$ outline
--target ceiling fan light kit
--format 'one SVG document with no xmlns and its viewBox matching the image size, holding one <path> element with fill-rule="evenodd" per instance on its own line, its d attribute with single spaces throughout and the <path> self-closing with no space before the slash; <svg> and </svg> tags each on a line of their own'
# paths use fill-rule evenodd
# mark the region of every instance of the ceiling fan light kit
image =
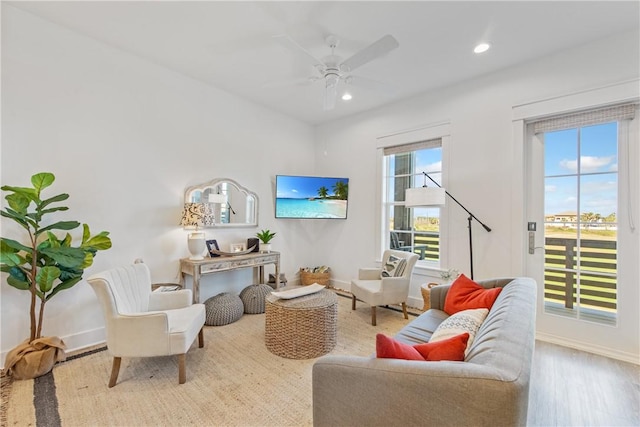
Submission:
<svg viewBox="0 0 640 427">
<path fill-rule="evenodd" d="M 325 80 L 324 99 L 323 105 L 325 110 L 332 110 L 335 106 L 339 85 L 357 83 L 356 79 L 349 73 L 361 66 L 385 55 L 399 46 L 398 42 L 392 35 L 386 35 L 343 61 L 335 53 L 335 49 L 341 41 L 334 35 L 329 35 L 324 39 L 332 53 L 323 60 L 318 59 L 289 36 L 281 35 L 274 38 L 301 58 L 308 62 L 316 69 L 320 76 L 311 76 L 307 79 L 312 83 L 321 79 Z M 344 100 L 351 99 L 351 93 L 348 98 Z"/>
</svg>

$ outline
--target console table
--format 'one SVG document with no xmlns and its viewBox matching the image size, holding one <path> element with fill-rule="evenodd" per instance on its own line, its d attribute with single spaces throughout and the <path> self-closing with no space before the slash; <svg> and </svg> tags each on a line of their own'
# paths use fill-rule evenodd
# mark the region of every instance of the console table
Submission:
<svg viewBox="0 0 640 427">
<path fill-rule="evenodd" d="M 200 297 L 199 293 L 201 275 L 203 275 L 246 268 L 254 268 L 254 279 L 264 284 L 264 266 L 270 264 L 275 264 L 275 287 L 278 288 L 280 284 L 280 252 L 269 252 L 267 253 L 252 253 L 234 256 L 207 257 L 201 260 L 193 260 L 186 258 L 180 260 L 181 272 L 181 285 L 185 287 L 185 276 L 189 275 L 193 277 L 193 302 L 198 304 Z"/>
</svg>

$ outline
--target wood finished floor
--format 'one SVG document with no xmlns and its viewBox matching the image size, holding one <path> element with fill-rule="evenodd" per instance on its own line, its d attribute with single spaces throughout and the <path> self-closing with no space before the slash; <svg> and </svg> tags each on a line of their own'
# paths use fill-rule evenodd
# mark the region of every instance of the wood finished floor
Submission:
<svg viewBox="0 0 640 427">
<path fill-rule="evenodd" d="M 536 340 L 530 392 L 528 418 L 528 425 L 533 426 L 640 426 L 640 366 Z"/>
</svg>

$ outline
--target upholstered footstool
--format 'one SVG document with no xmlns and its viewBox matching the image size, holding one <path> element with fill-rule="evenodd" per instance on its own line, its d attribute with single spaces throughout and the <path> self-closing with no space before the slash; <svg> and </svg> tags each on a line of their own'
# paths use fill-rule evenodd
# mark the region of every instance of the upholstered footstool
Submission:
<svg viewBox="0 0 640 427">
<path fill-rule="evenodd" d="M 244 305 L 244 313 L 249 314 L 257 314 L 264 313 L 265 309 L 265 297 L 270 294 L 273 289 L 271 286 L 264 284 L 254 284 L 248 286 L 242 290 L 239 296 Z"/>
<path fill-rule="evenodd" d="M 205 324 L 211 326 L 220 326 L 232 323 L 240 319 L 244 312 L 244 304 L 238 295 L 225 292 L 212 297 L 206 300 L 204 304 L 206 313 Z"/>
</svg>

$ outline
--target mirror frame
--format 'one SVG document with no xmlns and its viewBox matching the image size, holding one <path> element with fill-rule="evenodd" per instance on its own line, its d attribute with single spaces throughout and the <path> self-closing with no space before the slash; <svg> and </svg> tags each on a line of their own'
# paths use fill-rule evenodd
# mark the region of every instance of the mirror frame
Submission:
<svg viewBox="0 0 640 427">
<path fill-rule="evenodd" d="M 227 183 L 233 186 L 247 197 L 253 197 L 255 201 L 254 208 L 254 215 L 255 221 L 250 223 L 249 222 L 243 223 L 233 223 L 229 224 L 225 223 L 216 223 L 211 226 L 206 226 L 202 228 L 243 228 L 256 227 L 258 226 L 259 204 L 259 199 L 257 194 L 240 185 L 239 183 L 234 180 L 227 178 L 217 178 L 207 182 L 188 187 L 185 191 L 184 198 L 184 202 L 188 203 L 192 202 L 191 198 L 191 194 L 196 191 L 204 192 L 208 188 L 213 188 L 222 183 Z"/>
</svg>

